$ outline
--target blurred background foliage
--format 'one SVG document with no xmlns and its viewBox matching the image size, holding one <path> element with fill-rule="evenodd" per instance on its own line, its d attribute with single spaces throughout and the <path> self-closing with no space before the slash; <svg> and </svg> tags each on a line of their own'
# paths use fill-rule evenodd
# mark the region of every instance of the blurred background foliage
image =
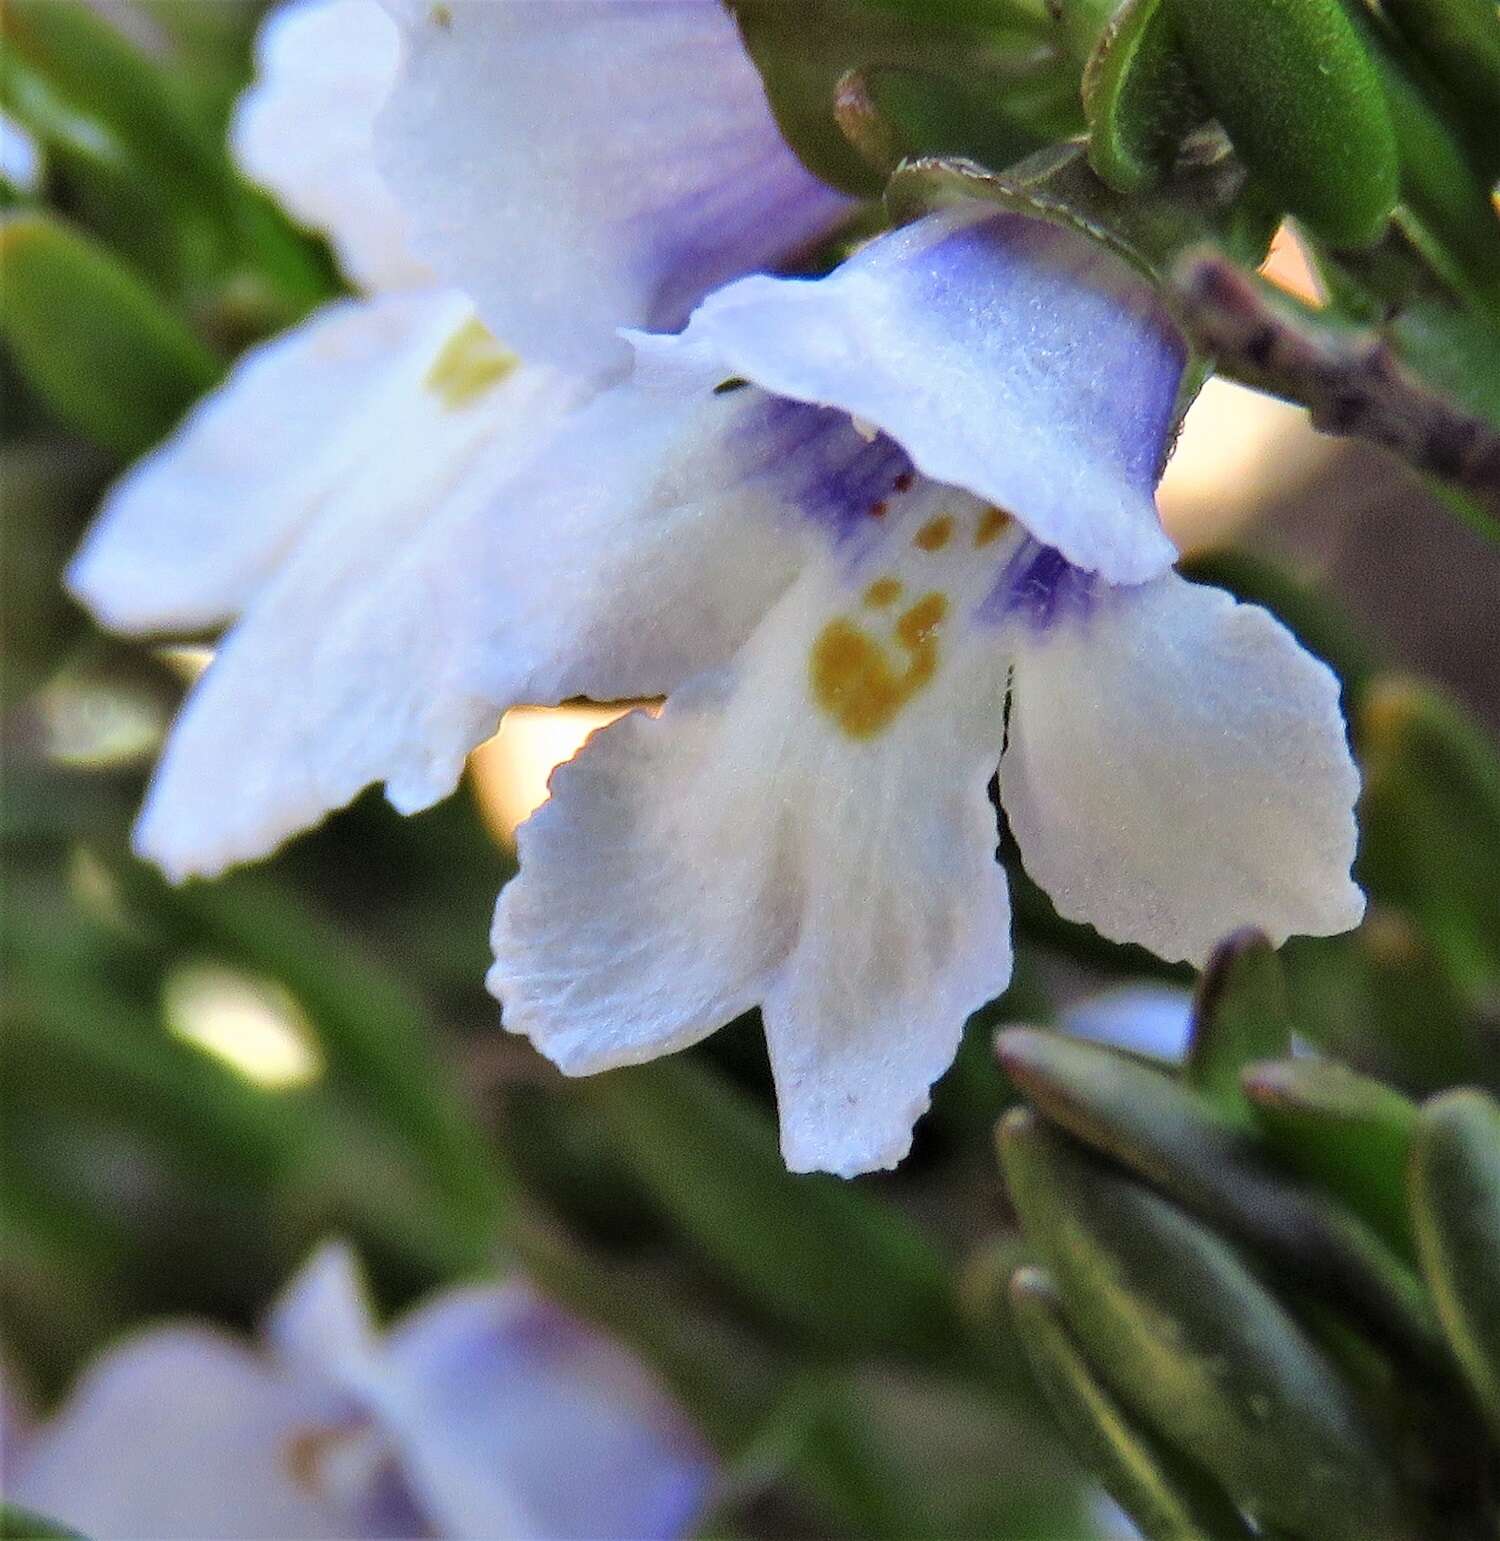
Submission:
<svg viewBox="0 0 1500 1541">
<path fill-rule="evenodd" d="M 1014 1038 L 1002 1073 L 991 1049 L 1001 1023 L 1049 1025 L 1074 998 L 1132 980 L 1191 986 L 1190 976 L 1059 920 L 1000 835 L 1019 915 L 1016 984 L 974 1021 L 901 1170 L 850 1184 L 783 1171 L 759 1027 L 749 1019 L 676 1060 L 570 1083 L 497 1025 L 482 983 L 492 899 L 514 864 L 506 833 L 527 801 L 517 754 L 486 750 L 462 795 L 409 821 L 371 795 L 271 861 L 216 884 L 171 888 L 127 854 L 145 775 L 201 650 L 127 646 L 101 635 L 60 590 L 59 573 L 111 476 L 165 432 L 237 354 L 339 290 L 330 255 L 235 174 L 222 146 L 228 109 L 247 77 L 257 3 L 149 0 L 105 11 L 70 0 L 10 0 L 5 16 L 0 106 L 35 155 L 8 148 L 2 175 L 3 385 L 4 1061 L 0 1084 L 0 1309 L 6 1377 L 33 1406 L 46 1406 L 99 1347 L 143 1319 L 189 1311 L 247 1327 L 316 1241 L 335 1233 L 355 1240 L 389 1309 L 461 1274 L 516 1266 L 638 1347 L 677 1387 L 731 1463 L 715 1534 L 1067 1536 L 1104 1522 L 1060 1428 L 1079 1438 L 1056 1384 L 1073 1328 L 1056 1324 L 1069 1279 L 1011 1271 L 1048 1258 L 1048 1221 L 1095 1181 L 1125 1185 L 1110 1203 L 1147 1205 L 1201 1154 L 1202 1129 L 1164 1116 L 1159 1162 L 1118 1139 L 1119 1108 L 1084 1116 L 1050 1093 L 1087 1072 L 1049 1059 L 1056 1036 Z M 1248 987 L 1247 1017 L 1281 1024 L 1218 1076 L 1236 1120 L 1240 1069 L 1299 1045 L 1326 1050 L 1392 1099 L 1356 1140 L 1306 1139 L 1298 1071 L 1266 1070 L 1253 1099 L 1278 1182 L 1297 1171 L 1363 1218 L 1412 1283 L 1413 1224 L 1390 1178 L 1417 1101 L 1459 1085 L 1500 1090 L 1500 605 L 1500 557 L 1476 527 L 1446 519 L 1419 478 L 1377 450 L 1315 439 L 1296 412 L 1226 388 L 1201 399 L 1163 498 L 1194 572 L 1268 604 L 1340 672 L 1365 781 L 1360 870 L 1372 907 L 1357 933 L 1285 948 L 1284 1018 Z M 1215 1209 L 1212 1163 L 1184 1202 L 1224 1247 L 1269 1245 Z M 995 1164 L 992 1129 L 1022 1089 L 1045 1118 L 1012 1126 L 1010 1168 L 1025 1234 Z M 1233 1507 L 1264 1474 L 1239 1472 L 1240 1484 L 1164 1478 L 1169 1501 Z M 1350 1497 L 1342 1488 L 1278 1519 L 1299 1536 Z M 1355 1342 L 1336 1375 L 1387 1376 Z M 1100 1176 L 1057 1129 L 1125 1164 Z M 1265 1437 L 1262 1427 L 1199 1432 L 1209 1442 Z M 1287 1269 L 1304 1234 L 1255 1266 Z M 1182 1237 L 1172 1231 L 1143 1267 L 1149 1276 Z M 1067 93 L 1041 101 L 1067 132 Z M 1020 1340 L 1042 1361 L 1043 1402 Z M 1292 1460 L 1295 1419 L 1275 1448 Z"/>
</svg>

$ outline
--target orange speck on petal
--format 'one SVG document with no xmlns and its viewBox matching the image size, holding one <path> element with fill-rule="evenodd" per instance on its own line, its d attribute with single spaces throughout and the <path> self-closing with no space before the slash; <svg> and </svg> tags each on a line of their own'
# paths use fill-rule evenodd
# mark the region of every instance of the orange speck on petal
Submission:
<svg viewBox="0 0 1500 1541">
<path fill-rule="evenodd" d="M 864 595 L 864 603 L 871 608 L 881 608 L 892 604 L 900 597 L 904 586 L 900 580 L 890 577 L 884 577 L 871 582 Z"/>
<path fill-rule="evenodd" d="M 915 650 L 928 641 L 946 617 L 948 612 L 948 600 L 944 594 L 931 591 L 904 613 L 897 624 L 897 635 L 905 647 Z"/>
<path fill-rule="evenodd" d="M 912 544 L 926 552 L 936 552 L 946 546 L 952 537 L 954 522 L 951 516 L 945 514 L 928 521 L 917 533 Z"/>
<path fill-rule="evenodd" d="M 996 507 L 988 507 L 981 515 L 975 536 L 975 549 L 986 547 L 997 539 L 1011 523 L 1011 516 Z"/>
</svg>

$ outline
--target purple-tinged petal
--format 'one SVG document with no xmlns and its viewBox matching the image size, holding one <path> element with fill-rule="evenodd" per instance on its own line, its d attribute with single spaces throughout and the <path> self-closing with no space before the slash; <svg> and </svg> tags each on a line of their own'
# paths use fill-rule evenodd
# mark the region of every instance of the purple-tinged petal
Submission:
<svg viewBox="0 0 1500 1541">
<path fill-rule="evenodd" d="M 716 1467 L 701 1437 L 651 1374 L 623 1348 L 516 1283 L 500 1288 L 475 1287 L 448 1292 L 396 1324 L 389 1336 L 377 1419 L 400 1454 L 406 1477 L 443 1536 L 485 1541 L 498 1536 L 524 1541 L 589 1538 L 593 1541 L 663 1541 L 687 1535 L 703 1512 Z"/>
<path fill-rule="evenodd" d="M 592 373 L 629 357 L 614 331 L 621 326 L 676 328 L 710 288 L 743 273 L 775 266 L 838 225 L 851 204 L 807 173 L 783 141 L 729 11 L 716 0 L 451 0 L 445 4 L 388 4 L 406 34 L 409 57 L 377 130 L 386 172 L 414 224 L 419 249 L 445 277 L 470 293 L 493 330 L 527 357 Z"/>
<path fill-rule="evenodd" d="M 378 1352 L 378 1335 L 363 1276 L 355 1252 L 344 1242 L 329 1242 L 317 1250 L 274 1303 L 264 1325 L 264 1338 L 283 1368 L 304 1379 L 352 1389 L 367 1376 Z"/>
<path fill-rule="evenodd" d="M 103 1541 L 234 1541 L 266 1541 L 270 1537 L 330 1538 L 350 1536 L 350 1516 L 331 1495 L 322 1492 L 297 1457 L 308 1430 L 326 1426 L 328 1410 L 320 1397 L 275 1372 L 240 1344 L 208 1328 L 178 1326 L 159 1328 L 113 1348 L 84 1374 L 61 1412 L 36 1430 L 6 1484 L 9 1499 Z"/>
<path fill-rule="evenodd" d="M 811 280 L 751 276 L 711 294 L 679 337 L 633 336 L 650 369 L 665 372 L 675 357 L 686 375 L 745 378 L 777 395 L 841 409 L 891 435 L 923 473 L 1002 507 L 1071 563 L 1115 582 L 1139 582 L 1170 567 L 1176 552 L 1160 526 L 1152 493 L 1163 465 L 1186 348 L 1146 283 L 1109 252 L 1051 223 L 971 204 L 944 211 L 873 241 L 826 278 Z"/>
</svg>

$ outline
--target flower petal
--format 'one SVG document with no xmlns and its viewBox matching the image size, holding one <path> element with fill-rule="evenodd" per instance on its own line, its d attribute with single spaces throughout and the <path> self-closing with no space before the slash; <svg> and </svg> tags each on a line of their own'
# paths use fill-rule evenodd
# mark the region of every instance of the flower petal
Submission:
<svg viewBox="0 0 1500 1541">
<path fill-rule="evenodd" d="M 390 1333 L 379 1418 L 400 1453 L 406 1476 L 443 1535 L 481 1540 L 501 1535 L 523 1541 L 570 1537 L 650 1541 L 687 1535 L 701 1513 L 714 1472 L 711 1454 L 681 1411 L 640 1363 L 604 1336 L 516 1285 L 451 1291 L 405 1318 Z"/>
<path fill-rule="evenodd" d="M 1152 492 L 1162 467 L 1186 350 L 1146 282 L 1092 243 L 1047 221 L 968 204 L 937 213 L 870 243 L 826 278 L 811 280 L 751 276 L 709 295 L 679 338 L 634 337 L 635 345 L 662 367 L 675 356 L 685 371 L 743 377 L 780 396 L 838 407 L 888 432 L 927 476 L 967 490 L 1015 515 L 1037 538 L 1079 566 L 1115 581 L 1138 581 L 1166 570 L 1177 554 L 1160 527 Z"/>
<path fill-rule="evenodd" d="M 355 476 L 372 443 L 402 443 L 408 419 L 429 392 L 424 384 L 440 351 L 473 314 L 466 301 L 447 290 L 330 304 L 294 330 L 251 351 L 238 363 L 225 384 L 198 405 L 171 439 L 130 469 L 109 495 L 67 575 L 69 589 L 109 628 L 131 632 L 193 630 L 221 623 L 243 607 L 303 531 Z"/>
<path fill-rule="evenodd" d="M 265 1338 L 284 1367 L 308 1381 L 320 1381 L 348 1389 L 357 1386 L 378 1353 L 378 1337 L 359 1262 L 350 1245 L 331 1241 L 317 1250 L 275 1302 L 265 1323 Z"/>
<path fill-rule="evenodd" d="M 367 461 L 252 606 L 195 690 L 173 732 L 137 831 L 137 848 L 172 874 L 210 873 L 265 852 L 379 780 L 402 812 L 424 807 L 452 791 L 467 754 L 515 703 L 546 704 L 584 693 L 603 700 L 664 692 L 688 674 L 731 653 L 794 573 L 802 532 L 787 529 L 779 488 L 766 485 L 766 458 L 779 442 L 730 430 L 753 411 L 746 393 L 676 395 L 623 387 L 565 417 L 573 386 L 522 372 L 493 402 L 468 409 L 484 420 L 458 441 L 428 408 L 432 440 L 411 425 L 366 445 Z"/>
<path fill-rule="evenodd" d="M 824 554 L 778 603 L 732 665 L 674 692 L 659 720 L 635 713 L 595 736 L 577 759 L 554 774 L 552 800 L 518 831 L 522 873 L 500 896 L 490 985 L 505 1004 L 504 1026 L 526 1035 L 572 1075 L 642 1061 L 690 1044 L 755 1004 L 762 1004 L 781 1105 L 783 1148 L 790 1167 L 852 1173 L 899 1161 L 933 1082 L 951 1061 L 966 1016 L 1002 990 L 1009 976 L 1008 905 L 986 790 L 999 754 L 1006 669 L 992 630 L 958 624 L 941 636 L 946 599 L 882 571 L 880 550 L 868 551 L 855 572 Z M 952 541 L 953 559 L 973 569 L 966 542 Z M 953 506 L 951 489 L 927 488 L 924 496 Z M 890 542 L 907 547 L 905 523 Z"/>
<path fill-rule="evenodd" d="M 298 1479 L 294 1447 L 300 1430 L 318 1426 L 326 1410 L 231 1339 L 207 1328 L 173 1326 L 155 1330 L 115 1348 L 86 1372 L 61 1412 L 37 1430 L 14 1471 L 8 1471 L 8 1498 L 93 1537 L 201 1541 L 206 1538 L 337 1537 L 349 1535 L 349 1516 Z"/>
<path fill-rule="evenodd" d="M 850 204 L 809 175 L 783 142 L 730 14 L 715 0 L 507 0 L 505 4 L 452 0 L 442 5 L 390 4 L 406 33 L 410 58 L 378 128 L 385 170 L 415 222 L 420 248 L 447 278 L 471 292 L 489 325 L 529 357 L 589 372 L 629 356 L 614 332 L 621 325 L 673 328 L 714 284 L 783 259 L 837 224 Z"/>
<path fill-rule="evenodd" d="M 1186 1052 L 1192 1022 L 1193 998 L 1190 991 L 1175 986 L 1144 983 L 1126 983 L 1069 1002 L 1059 1013 L 1059 1027 L 1068 1034 L 1171 1061 L 1180 1061 Z"/>
<path fill-rule="evenodd" d="M 1278 942 L 1293 934 L 1333 935 L 1358 923 L 1364 899 L 1348 875 L 1355 850 L 1358 779 L 1347 745 L 1337 679 L 1266 612 L 1171 574 L 1134 589 L 1103 589 L 1029 627 L 1029 639 L 1018 654 L 1008 744 L 1000 772 L 1001 798 L 1028 870 L 1068 918 L 1090 922 L 1110 939 L 1141 943 L 1166 958 L 1203 962 L 1217 941 L 1241 926 L 1258 926 Z"/>
<path fill-rule="evenodd" d="M 271 11 L 256 40 L 256 78 L 238 104 L 230 136 L 236 158 L 249 176 L 271 190 L 298 219 L 329 237 L 344 272 L 359 285 L 373 290 L 431 283 L 431 271 L 410 250 L 407 218 L 376 166 L 373 124 L 400 70 L 401 35 L 376 0 L 291 0 Z"/>
</svg>

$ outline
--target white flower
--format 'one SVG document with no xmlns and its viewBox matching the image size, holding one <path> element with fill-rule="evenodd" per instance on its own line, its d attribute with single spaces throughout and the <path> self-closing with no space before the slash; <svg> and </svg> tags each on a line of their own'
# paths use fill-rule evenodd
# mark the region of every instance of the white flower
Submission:
<svg viewBox="0 0 1500 1541">
<path fill-rule="evenodd" d="M 1163 545 L 1151 505 L 1182 361 L 1177 340 L 1115 262 L 1051 225 L 973 208 L 954 210 L 872 244 L 827 281 L 746 280 L 708 299 L 679 340 L 649 343 L 657 390 L 677 362 L 681 388 L 728 375 L 758 382 L 727 397 L 722 438 L 763 444 L 762 485 L 778 489 L 789 562 L 734 648 L 705 649 L 658 719 L 638 713 L 605 730 L 553 778 L 553 798 L 520 831 L 521 872 L 499 902 L 491 980 L 511 1029 L 526 1033 L 567 1072 L 587 1073 L 682 1048 L 755 1004 L 764 1018 L 788 1165 L 850 1174 L 898 1161 L 971 1012 L 1005 988 L 1011 968 L 1008 905 L 987 789 L 993 777 L 1027 866 L 1064 914 L 1173 958 L 1201 961 L 1226 932 L 1253 923 L 1276 937 L 1341 930 L 1357 921 L 1363 900 L 1350 881 L 1357 779 L 1346 745 L 1335 678 L 1264 611 L 1159 570 Z M 729 566 L 699 574 L 728 604 L 746 598 L 744 577 Z M 659 614 L 679 598 L 660 589 L 632 604 Z M 963 475 L 965 490 L 916 474 L 913 467 Z M 871 444 L 849 422 L 851 411 L 883 430 Z"/>
<path fill-rule="evenodd" d="M 4 1451 L 7 1498 L 94 1537 L 205 1541 L 215 1538 L 428 1536 L 553 1541 L 586 1536 L 631 1541 L 685 1536 L 702 1513 L 714 1472 L 708 1449 L 645 1369 L 624 1350 L 516 1283 L 455 1289 L 418 1308 L 383 1332 L 375 1327 L 352 1254 L 332 1245 L 314 1257 L 270 1314 L 262 1347 L 252 1347 L 204 1323 L 153 1327 L 116 1346 L 86 1371 L 62 1409 Z"/>
<path fill-rule="evenodd" d="M 1026 864 L 1065 914 L 1174 958 L 1200 960 L 1227 931 L 1254 924 L 1277 939 L 1354 925 L 1363 901 L 1350 881 L 1356 788 L 1333 676 L 1265 612 L 1177 578 L 1153 504 L 1182 372 L 1183 346 L 1146 284 L 1091 243 L 1050 223 L 967 204 L 877 239 L 823 280 L 747 277 L 707 297 L 679 336 L 635 334 L 636 372 L 598 392 L 528 370 L 444 405 L 429 344 L 403 343 L 401 385 L 368 413 L 388 443 L 350 429 L 310 456 L 318 497 L 300 500 L 295 538 L 234 535 L 260 562 L 241 621 L 184 710 L 137 832 L 138 848 L 179 877 L 261 854 L 376 780 L 403 810 L 436 800 L 510 705 L 671 695 L 662 717 L 631 715 L 591 741 L 520 836 L 522 873 L 500 902 L 491 983 L 516 1029 L 573 1074 L 641 1061 L 686 1045 L 757 1004 L 764 1016 L 789 1165 L 852 1173 L 897 1162 L 970 1013 L 1005 988 L 1011 968 L 1008 903 L 987 787 L 994 778 Z M 482 267 L 482 242 L 458 230 L 458 211 L 485 208 L 487 138 L 452 139 L 473 116 L 546 138 L 534 99 L 523 124 L 492 105 L 504 65 L 471 65 L 529 6 L 461 7 L 422 39 L 392 122 L 436 137 L 405 143 L 407 205 L 452 240 L 456 272 Z M 133 582 L 147 516 L 128 516 L 129 482 L 81 560 L 79 585 L 107 616 L 117 595 L 224 583 L 173 534 L 153 548 L 168 584 Z M 210 485 L 209 435 L 196 422 L 140 478 Z M 580 6 L 605 22 L 698 14 L 694 3 Z M 202 414 L 250 417 L 251 377 L 255 361 Z M 541 292 L 533 324 L 556 328 L 561 358 L 583 348 Z M 489 316 L 521 304 L 495 258 Z M 661 287 L 606 289 L 654 319 Z M 306 335 L 279 367 L 317 376 Z M 574 274 L 584 334 L 598 339 L 590 301 Z"/>
</svg>

